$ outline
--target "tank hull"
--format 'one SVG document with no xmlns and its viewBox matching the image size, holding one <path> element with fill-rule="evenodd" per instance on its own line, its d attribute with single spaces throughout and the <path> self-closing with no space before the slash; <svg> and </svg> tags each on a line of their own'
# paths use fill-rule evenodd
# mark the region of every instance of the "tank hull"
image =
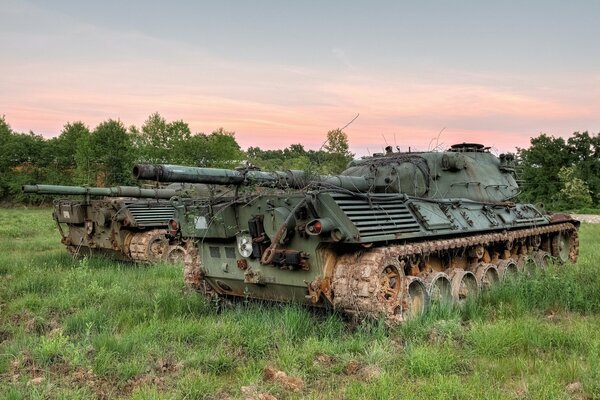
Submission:
<svg viewBox="0 0 600 400">
<path fill-rule="evenodd" d="M 167 200 L 153 200 L 110 198 L 101 200 L 80 201 L 76 200 L 58 200 L 54 202 L 53 216 L 61 236 L 61 241 L 65 246 L 68 252 L 77 257 L 86 256 L 105 256 L 119 260 L 146 263 L 152 263 L 167 260 L 171 246 L 176 245 L 165 237 L 167 224 L 174 214 L 174 209 Z"/>
<path fill-rule="evenodd" d="M 469 200 L 447 199 L 436 201 L 379 194 L 364 197 L 333 192 L 319 191 L 286 196 L 260 195 L 234 205 L 228 203 L 221 209 L 218 205 L 192 202 L 177 205 L 175 215 L 182 223 L 182 236 L 188 239 L 189 256 L 185 260 L 185 278 L 187 284 L 207 296 L 238 297 L 301 303 L 322 307 L 329 307 L 360 316 L 383 316 L 390 322 L 400 322 L 423 311 L 444 284 L 448 287 L 445 301 L 459 302 L 502 279 L 509 273 L 525 271 L 528 265 L 542 265 L 546 255 L 562 262 L 575 262 L 578 254 L 577 228 L 579 223 L 567 216 L 549 216 L 531 204 L 492 204 Z M 308 234 L 306 227 L 316 219 L 330 221 L 334 228 L 316 235 Z M 276 257 L 269 261 L 263 256 L 272 247 Z M 260 216 L 261 228 L 253 232 L 257 216 Z M 246 248 L 239 246 L 243 240 L 251 244 Z M 268 246 L 264 244 L 265 238 L 270 238 Z M 279 236 L 283 225 L 285 234 Z"/>
</svg>

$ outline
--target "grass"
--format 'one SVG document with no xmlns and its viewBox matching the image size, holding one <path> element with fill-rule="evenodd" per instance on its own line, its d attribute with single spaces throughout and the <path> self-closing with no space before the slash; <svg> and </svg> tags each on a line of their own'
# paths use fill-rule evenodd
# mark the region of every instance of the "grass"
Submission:
<svg viewBox="0 0 600 400">
<path fill-rule="evenodd" d="M 429 399 L 600 398 L 600 272 L 599 257 L 600 225 L 583 224 L 580 234 L 581 252 L 579 264 L 549 268 L 546 272 L 497 287 L 460 310 L 444 308 L 433 310 L 422 318 L 392 329 L 377 321 L 351 327 L 341 316 L 289 305 L 242 302 L 221 311 L 183 288 L 181 272 L 170 265 L 135 266 L 102 259 L 72 260 L 60 244 L 48 209 L 24 210 L 0 210 L 0 394 L 7 399 L 79 399 L 98 398 L 165 399 L 244 399 L 269 394 L 277 398 L 384 399 L 406 398 Z M 264 379 L 269 367 L 284 372 L 288 378 Z"/>
</svg>

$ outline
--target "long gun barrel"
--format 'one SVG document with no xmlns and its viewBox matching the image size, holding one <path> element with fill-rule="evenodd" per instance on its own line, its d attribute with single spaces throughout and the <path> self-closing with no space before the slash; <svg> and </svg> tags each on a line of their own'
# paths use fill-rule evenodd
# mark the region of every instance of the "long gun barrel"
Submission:
<svg viewBox="0 0 600 400">
<path fill-rule="evenodd" d="M 332 176 L 327 175 L 317 176 L 308 176 L 304 171 L 296 170 L 270 172 L 251 170 L 243 171 L 213 168 L 207 168 L 160 164 L 155 165 L 149 164 L 136 164 L 133 169 L 134 178 L 166 182 L 181 182 L 211 184 L 230 185 L 255 184 L 261 186 L 284 188 L 288 187 L 295 188 L 303 188 L 312 183 L 318 183 L 324 185 L 340 187 L 355 192 L 367 192 L 371 187 L 370 181 L 366 178 L 358 176 L 344 176 L 340 175 Z"/>
<path fill-rule="evenodd" d="M 21 190 L 25 193 L 33 193 L 45 195 L 83 195 L 98 196 L 121 197 L 151 198 L 164 199 L 168 199 L 177 195 L 177 191 L 173 189 L 148 189 L 131 186 L 121 186 L 104 188 L 98 187 L 68 186 L 54 185 L 24 185 Z"/>
</svg>

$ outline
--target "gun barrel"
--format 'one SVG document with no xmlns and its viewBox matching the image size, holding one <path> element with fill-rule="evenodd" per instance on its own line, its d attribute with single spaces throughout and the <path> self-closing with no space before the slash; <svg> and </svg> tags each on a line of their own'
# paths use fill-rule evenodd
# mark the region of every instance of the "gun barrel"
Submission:
<svg viewBox="0 0 600 400">
<path fill-rule="evenodd" d="M 133 169 L 134 178 L 152 180 L 162 182 L 184 182 L 210 184 L 231 185 L 254 184 L 260 186 L 301 189 L 312 183 L 318 183 L 329 186 L 340 187 L 355 192 L 361 192 L 368 191 L 371 186 L 370 181 L 363 177 L 336 175 L 338 176 L 309 176 L 304 171 L 294 170 L 270 172 L 251 170 L 243 172 L 235 170 L 171 165 L 163 164 L 154 165 L 148 164 L 136 164 Z"/>
<path fill-rule="evenodd" d="M 160 182 L 181 182 L 194 183 L 231 185 L 239 185 L 243 183 L 245 179 L 243 174 L 238 171 L 225 169 L 192 167 L 184 166 L 161 164 L 156 165 L 148 164 L 138 164 L 133 167 L 133 176 L 138 179 L 154 180 Z"/>
<path fill-rule="evenodd" d="M 98 187 L 69 186 L 55 185 L 24 185 L 21 190 L 25 193 L 34 193 L 44 195 L 82 195 L 99 196 L 122 197 L 150 198 L 167 199 L 177 195 L 177 191 L 172 189 L 148 189 L 131 186 L 121 186 L 104 188 Z"/>
</svg>

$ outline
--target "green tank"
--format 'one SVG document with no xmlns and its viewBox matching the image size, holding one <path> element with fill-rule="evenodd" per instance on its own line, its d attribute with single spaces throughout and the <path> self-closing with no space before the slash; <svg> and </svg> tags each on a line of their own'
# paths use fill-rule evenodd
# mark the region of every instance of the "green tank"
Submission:
<svg viewBox="0 0 600 400">
<path fill-rule="evenodd" d="M 208 196 L 206 185 L 173 184 L 166 188 L 153 189 L 125 186 L 104 188 L 94 187 L 47 185 L 26 185 L 22 187 L 22 192 L 43 195 L 61 196 L 54 204 L 53 217 L 60 233 L 62 242 L 72 255 L 81 255 L 104 254 L 121 260 L 147 263 L 151 263 L 169 259 L 183 258 L 183 249 L 175 240 L 167 240 L 165 226 L 174 216 L 174 209 L 169 200 L 178 196 Z M 69 199 L 62 196 L 83 196 L 83 199 Z"/>
<path fill-rule="evenodd" d="M 462 143 L 442 152 L 394 152 L 389 146 L 384 153 L 353 161 L 340 176 L 313 176 L 301 171 L 268 172 L 248 170 L 225 170 L 166 165 L 136 165 L 133 172 L 137 178 L 166 182 L 188 182 L 234 185 L 237 190 L 222 198 L 183 199 L 174 202 L 175 216 L 168 224 L 169 235 L 185 244 L 185 280 L 188 285 L 208 296 L 239 297 L 303 303 L 335 309 L 358 316 L 382 316 L 392 323 L 400 322 L 424 312 L 432 302 L 461 302 L 493 284 L 533 268 L 542 268 L 551 261 L 575 262 L 578 255 L 577 221 L 564 214 L 549 215 L 540 205 L 513 202 L 519 191 L 514 175 L 514 156 L 510 154 L 494 155 L 482 144 Z"/>
</svg>

